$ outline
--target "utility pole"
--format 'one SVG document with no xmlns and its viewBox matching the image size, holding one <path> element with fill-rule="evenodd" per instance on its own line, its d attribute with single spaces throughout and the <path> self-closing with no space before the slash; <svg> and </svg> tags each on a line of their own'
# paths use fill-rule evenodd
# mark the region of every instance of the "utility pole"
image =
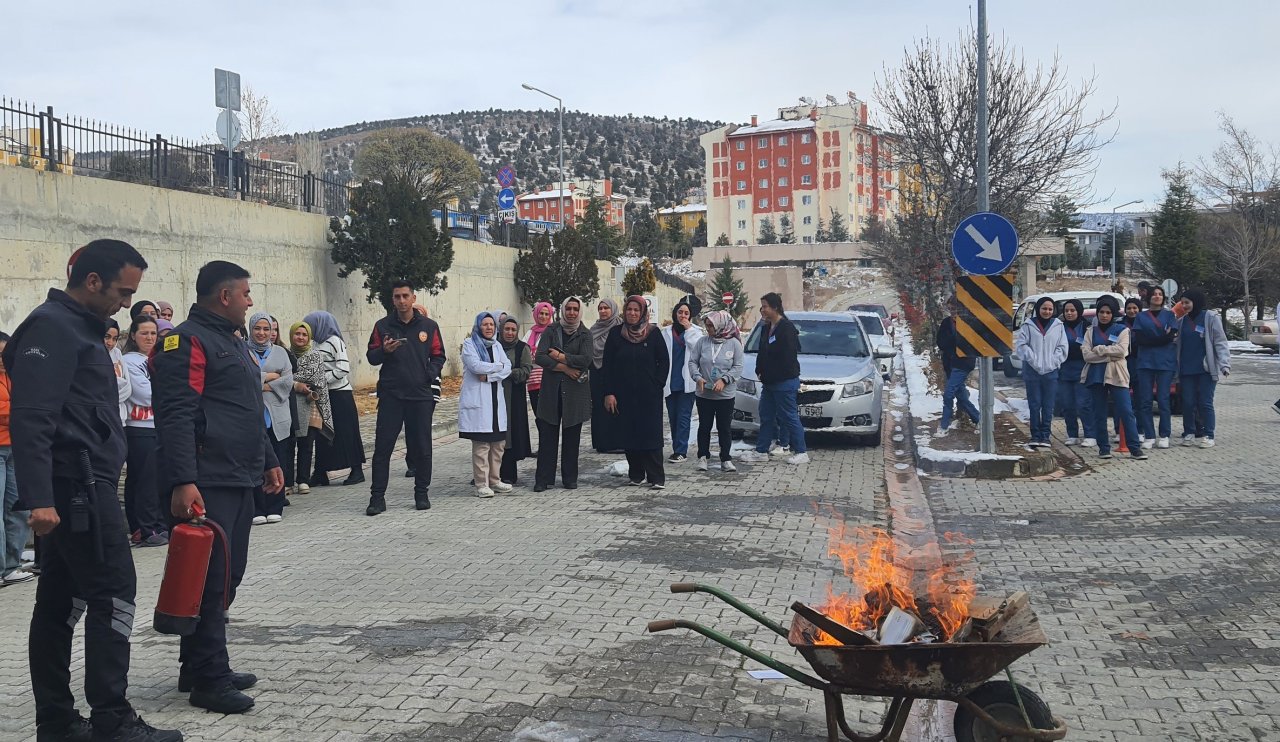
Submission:
<svg viewBox="0 0 1280 742">
<path fill-rule="evenodd" d="M 977 100 L 976 123 L 977 175 L 977 211 L 990 212 L 988 105 L 988 42 L 986 0 L 977 0 Z M 994 428 L 994 385 L 993 358 L 981 356 L 978 360 L 980 404 L 980 450 L 984 453 L 995 453 Z"/>
</svg>

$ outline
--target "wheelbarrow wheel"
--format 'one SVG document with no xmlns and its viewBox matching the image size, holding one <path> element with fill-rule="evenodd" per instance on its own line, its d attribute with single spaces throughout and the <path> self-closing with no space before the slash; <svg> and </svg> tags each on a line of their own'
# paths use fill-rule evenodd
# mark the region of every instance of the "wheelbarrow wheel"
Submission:
<svg viewBox="0 0 1280 742">
<path fill-rule="evenodd" d="M 989 681 L 971 692 L 967 698 L 998 721 L 1021 729 L 1026 727 L 1012 684 L 1006 681 Z M 1003 737 L 991 725 L 968 709 L 963 703 L 957 707 L 954 719 L 954 731 L 957 742 L 1022 742 L 1030 737 Z M 1049 706 L 1032 691 L 1019 684 L 1017 690 L 1033 727 L 1037 729 L 1051 729 L 1055 726 Z"/>
</svg>

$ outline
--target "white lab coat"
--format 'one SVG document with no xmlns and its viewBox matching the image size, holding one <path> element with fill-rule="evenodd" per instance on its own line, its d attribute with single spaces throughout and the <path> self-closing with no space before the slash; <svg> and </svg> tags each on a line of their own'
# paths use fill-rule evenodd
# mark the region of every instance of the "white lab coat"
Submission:
<svg viewBox="0 0 1280 742">
<path fill-rule="evenodd" d="M 493 361 L 483 358 L 469 338 L 463 345 L 461 354 L 464 370 L 459 401 L 459 433 L 483 433 L 500 432 L 493 430 L 494 400 L 493 389 L 496 385 L 497 416 L 500 431 L 506 431 L 508 427 L 506 403 L 501 381 L 509 376 L 512 370 L 510 360 L 501 345 L 496 342 L 492 348 Z M 487 381 L 480 381 L 481 374 L 487 376 Z"/>
</svg>

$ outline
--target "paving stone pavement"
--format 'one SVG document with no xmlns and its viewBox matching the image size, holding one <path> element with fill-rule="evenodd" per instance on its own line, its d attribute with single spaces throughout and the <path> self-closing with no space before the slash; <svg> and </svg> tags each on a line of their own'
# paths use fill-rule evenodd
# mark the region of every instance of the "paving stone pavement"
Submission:
<svg viewBox="0 0 1280 742">
<path fill-rule="evenodd" d="M 814 438 L 807 467 L 775 463 L 742 467 L 738 474 L 698 473 L 692 461 L 668 468 L 668 488 L 661 492 L 627 486 L 606 471 L 621 456 L 583 455 L 579 489 L 531 493 L 532 460 L 521 464 L 522 488 L 487 501 L 471 496 L 469 443 L 452 438 L 436 441 L 432 511 L 415 512 L 402 463 L 394 463 L 386 515 L 364 517 L 367 486 L 322 488 L 294 498 L 283 523 L 253 530 L 249 570 L 231 615 L 230 652 L 234 668 L 259 674 L 256 709 L 243 716 L 217 716 L 192 708 L 176 689 L 177 638 L 156 634 L 149 626 L 165 554 L 163 549 L 134 550 L 140 584 L 129 696 L 149 723 L 182 728 L 189 740 L 355 741 L 466 740 L 810 740 L 824 737 L 821 695 L 789 681 L 758 681 L 745 673 L 759 666 L 691 632 L 642 633 L 648 620 L 681 617 L 703 621 L 782 659 L 801 662 L 785 642 L 727 606 L 698 595 L 672 595 L 667 583 L 694 580 L 722 586 L 767 614 L 783 619 L 791 601 L 820 598 L 837 567 L 826 555 L 826 527 L 832 516 L 879 524 L 884 495 L 881 449 L 856 447 L 841 438 Z M 0 741 L 34 738 L 25 646 L 34 588 L 24 584 L 0 591 L 0 703 Z M 877 720 L 882 702 L 851 704 L 850 719 Z M 83 648 L 77 639 L 72 688 L 82 684 Z"/>
<path fill-rule="evenodd" d="M 1052 644 L 1014 665 L 1020 681 L 1040 692 L 1055 713 L 1072 727 L 1069 740 L 1211 740 L 1222 742 L 1280 740 L 1280 552 L 1280 460 L 1277 455 L 1280 420 L 1270 408 L 1280 383 L 1280 363 L 1272 356 L 1234 356 L 1232 376 L 1217 388 L 1217 446 L 1208 450 L 1180 447 L 1149 451 L 1150 459 L 1141 463 L 1121 457 L 1104 462 L 1084 451 L 1091 473 L 1046 482 L 933 479 L 926 482 L 938 531 L 958 531 L 974 539 L 984 589 L 992 591 L 1028 590 Z M 1174 416 L 1173 435 L 1181 433 L 1181 418 Z M 1064 435 L 1060 419 L 1055 434 Z"/>
</svg>

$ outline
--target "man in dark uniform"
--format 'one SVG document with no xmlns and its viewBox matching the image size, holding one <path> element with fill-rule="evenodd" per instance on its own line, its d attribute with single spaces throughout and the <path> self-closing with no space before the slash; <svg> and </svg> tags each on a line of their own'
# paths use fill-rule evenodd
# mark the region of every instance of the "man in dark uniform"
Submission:
<svg viewBox="0 0 1280 742">
<path fill-rule="evenodd" d="M 227 533 L 228 545 L 216 542 L 207 573 L 197 630 L 181 639 L 179 691 L 190 691 L 190 704 L 221 713 L 243 713 L 255 704 L 243 691 L 256 683 L 256 675 L 231 671 L 226 643 L 226 614 L 246 569 L 249 533 L 254 511 L 254 490 L 259 486 L 272 495 L 283 488 L 283 476 L 264 424 L 261 372 L 244 341 L 235 335 L 252 303 L 247 271 L 232 262 L 212 261 L 201 268 L 196 281 L 197 300 L 184 321 L 158 345 L 152 359 L 153 410 L 163 453 L 160 460 L 162 486 L 172 488 L 171 507 L 174 518 L 189 519 L 198 505 Z"/>
<path fill-rule="evenodd" d="M 391 285 L 394 311 L 376 323 L 368 342 L 367 359 L 372 365 L 381 366 L 378 385 L 378 408 L 372 469 L 371 498 L 365 514 L 372 516 L 385 512 L 385 494 L 389 477 L 389 462 L 393 448 L 403 425 L 409 450 L 413 455 L 407 465 L 414 471 L 414 493 L 416 510 L 431 508 L 428 494 L 432 472 L 431 423 L 435 405 L 432 386 L 439 378 L 446 359 L 443 341 L 437 323 L 414 310 L 416 296 L 410 282 L 401 280 Z"/>
<path fill-rule="evenodd" d="M 96 240 L 78 250 L 69 266 L 66 292 L 50 289 L 47 300 L 17 328 L 3 355 L 12 383 L 11 434 L 21 503 L 29 510 L 32 529 L 42 540 L 42 569 L 29 636 L 29 654 L 39 742 L 115 742 L 176 742 L 183 738 L 180 732 L 153 729 L 135 714 L 126 697 L 136 580 L 127 534 L 116 494 L 126 450 L 112 363 L 103 343 L 107 318 L 130 304 L 148 263 L 130 244 L 115 240 Z M 79 715 L 69 686 L 73 630 L 82 615 L 85 619 L 85 698 L 91 709 L 91 725 Z"/>
</svg>

